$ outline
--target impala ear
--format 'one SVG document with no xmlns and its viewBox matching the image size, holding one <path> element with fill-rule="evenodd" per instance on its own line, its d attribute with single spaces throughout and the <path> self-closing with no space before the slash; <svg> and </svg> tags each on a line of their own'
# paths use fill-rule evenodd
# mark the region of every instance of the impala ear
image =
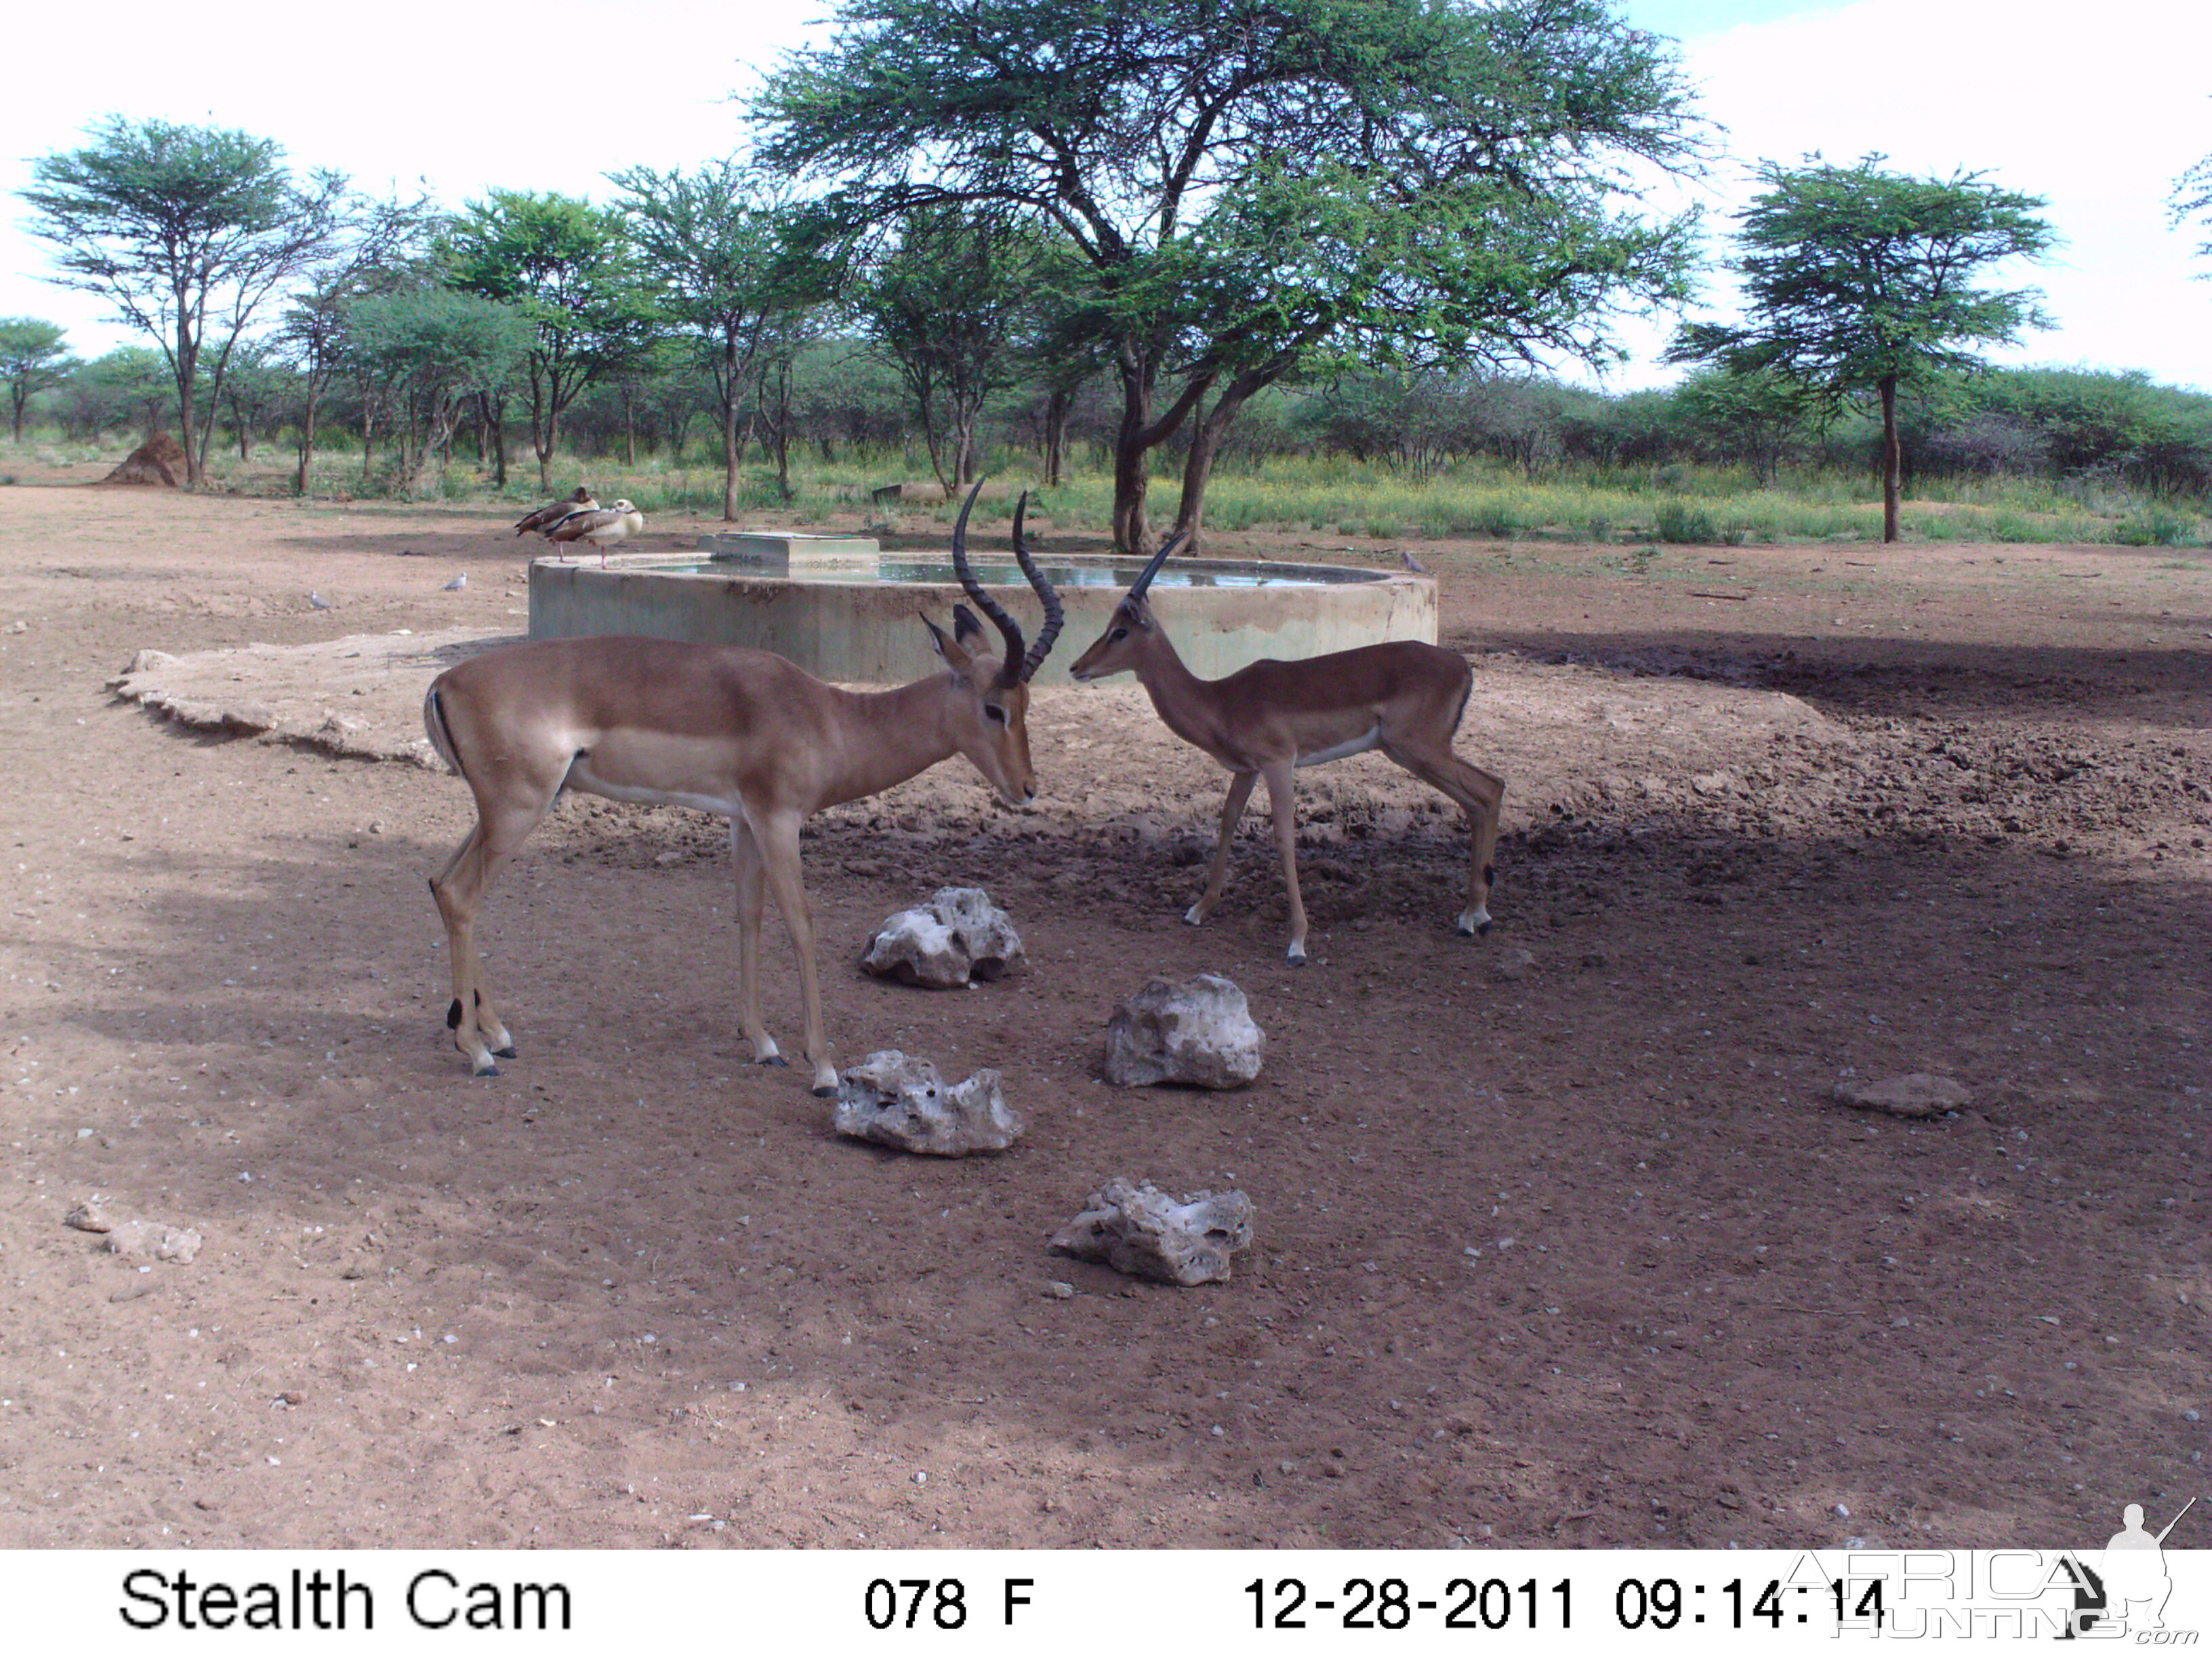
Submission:
<svg viewBox="0 0 2212 1659">
<path fill-rule="evenodd" d="M 975 658 L 955 638 L 950 637 L 933 621 L 926 616 L 921 618 L 930 632 L 935 653 L 956 676 L 964 681 L 973 679 Z M 969 623 L 974 627 L 974 618 L 969 617 Z M 980 633 L 980 627 L 974 630 Z"/>
<path fill-rule="evenodd" d="M 982 638 L 984 631 L 981 623 L 964 605 L 956 604 L 954 609 L 954 635 L 956 639 L 964 643 L 971 638 Z"/>
</svg>

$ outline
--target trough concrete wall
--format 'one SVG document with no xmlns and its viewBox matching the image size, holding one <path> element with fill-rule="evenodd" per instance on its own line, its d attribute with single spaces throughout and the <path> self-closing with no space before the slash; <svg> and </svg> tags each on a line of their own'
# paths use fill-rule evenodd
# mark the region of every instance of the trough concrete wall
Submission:
<svg viewBox="0 0 2212 1659">
<path fill-rule="evenodd" d="M 532 562 L 528 591 L 532 638 L 625 634 L 772 650 L 826 681 L 890 684 L 915 679 L 939 669 L 921 616 L 950 629 L 952 605 L 963 597 L 956 583 L 849 584 L 654 570 L 641 555 L 607 566 L 549 557 Z M 1298 659 L 1388 640 L 1437 641 L 1437 613 L 1433 579 L 1396 573 L 1309 587 L 1156 587 L 1150 604 L 1188 665 L 1201 677 L 1218 678 L 1262 658 Z M 1066 623 L 1051 656 L 1037 673 L 1037 684 L 1066 684 L 1066 668 L 1104 629 L 1122 590 L 1102 586 L 1060 590 Z M 1032 591 L 1012 586 L 988 589 L 1033 640 L 1042 613 Z"/>
</svg>

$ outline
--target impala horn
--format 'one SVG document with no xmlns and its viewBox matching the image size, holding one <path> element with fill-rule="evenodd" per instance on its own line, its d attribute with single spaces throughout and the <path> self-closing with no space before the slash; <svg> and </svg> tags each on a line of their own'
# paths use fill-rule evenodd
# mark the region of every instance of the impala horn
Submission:
<svg viewBox="0 0 2212 1659">
<path fill-rule="evenodd" d="M 1062 606 L 1054 587 L 1036 566 L 1026 545 L 1023 532 L 1027 496 L 1026 490 L 1018 500 L 1012 523 L 1012 544 L 1015 557 L 1024 574 L 1039 596 L 1045 614 L 1042 631 L 1024 658 L 1018 679 L 1027 683 L 1048 656 L 1060 631 L 1064 619 Z"/>
<path fill-rule="evenodd" d="M 1007 688 L 1027 680 L 1045 658 L 1060 630 L 1063 618 L 1059 596 L 1029 555 L 1021 538 L 1021 520 L 1027 493 L 1018 506 L 1014 530 L 1015 555 L 1024 574 L 1038 593 L 1045 610 L 1044 629 L 1036 642 L 1024 653 L 1022 629 L 1011 615 L 991 598 L 975 576 L 967 557 L 965 537 L 969 516 L 983 485 L 979 480 L 963 503 L 953 532 L 952 554 L 956 572 L 965 593 L 1002 634 L 1006 645 L 997 684 Z"/>
<path fill-rule="evenodd" d="M 1188 532 L 1183 532 L 1170 537 L 1152 556 L 1125 596 L 1123 603 L 1133 605 L 1141 602 L 1150 585 L 1164 562 L 1188 538 Z"/>
</svg>

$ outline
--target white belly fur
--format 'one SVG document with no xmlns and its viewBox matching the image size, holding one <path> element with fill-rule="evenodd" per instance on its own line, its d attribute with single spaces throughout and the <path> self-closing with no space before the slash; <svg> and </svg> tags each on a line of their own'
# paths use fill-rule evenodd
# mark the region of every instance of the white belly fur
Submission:
<svg viewBox="0 0 2212 1659">
<path fill-rule="evenodd" d="M 1364 735 L 1326 749 L 1300 755 L 1294 764 L 1300 769 L 1331 762 L 1373 749 L 1378 745 L 1380 738 L 1379 724 Z"/>
<path fill-rule="evenodd" d="M 678 805 L 732 818 L 742 815 L 741 801 L 696 793 L 611 784 L 591 773 L 586 760 L 580 759 L 572 764 L 567 775 L 567 787 L 605 798 L 629 803 Z"/>
</svg>

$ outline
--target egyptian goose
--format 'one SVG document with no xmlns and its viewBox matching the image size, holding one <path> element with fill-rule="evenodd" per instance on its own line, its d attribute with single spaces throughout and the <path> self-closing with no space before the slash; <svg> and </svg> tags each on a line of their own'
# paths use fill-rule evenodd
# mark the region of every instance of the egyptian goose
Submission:
<svg viewBox="0 0 2212 1659">
<path fill-rule="evenodd" d="M 555 544 L 586 541 L 600 551 L 605 568 L 608 547 L 642 533 L 645 516 L 627 499 L 617 499 L 611 507 L 574 512 L 543 533 Z"/>
<path fill-rule="evenodd" d="M 580 486 L 571 496 L 540 507 L 516 522 L 514 528 L 518 535 L 535 531 L 542 534 L 547 533 L 563 519 L 580 511 L 597 510 L 598 503 L 586 488 Z"/>
</svg>

